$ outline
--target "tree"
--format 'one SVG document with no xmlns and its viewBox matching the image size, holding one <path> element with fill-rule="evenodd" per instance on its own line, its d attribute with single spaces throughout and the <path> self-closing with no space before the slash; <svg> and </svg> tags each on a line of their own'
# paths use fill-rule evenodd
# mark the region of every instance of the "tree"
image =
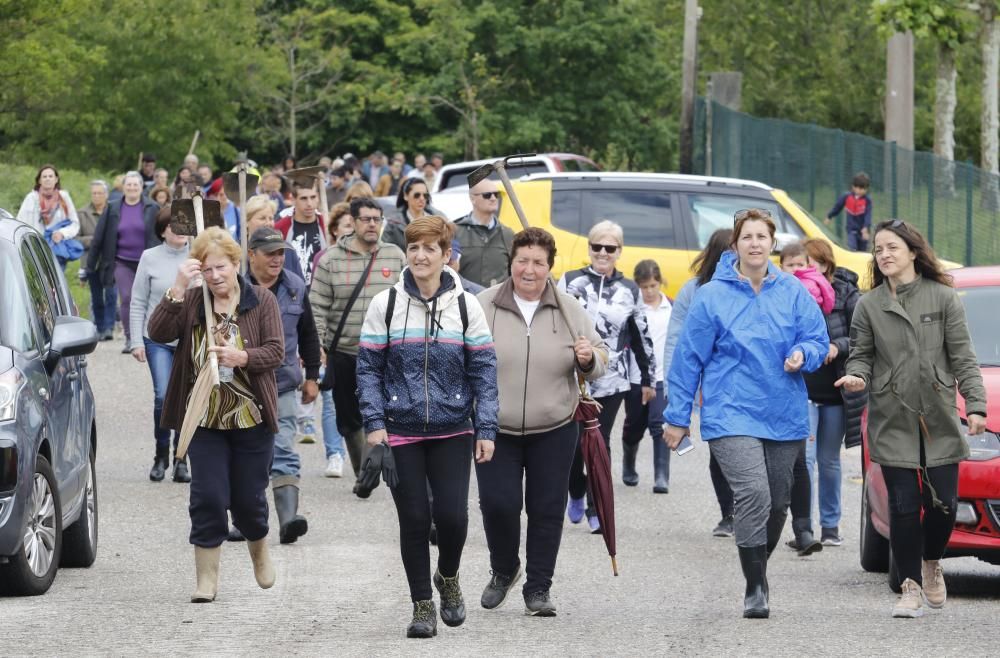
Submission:
<svg viewBox="0 0 1000 658">
<path fill-rule="evenodd" d="M 982 204 L 985 209 L 1000 210 L 1000 144 L 998 140 L 1000 128 L 1000 115 L 998 115 L 998 86 L 1000 79 L 1000 25 L 997 21 L 998 5 L 996 0 L 980 0 L 979 12 L 982 23 L 980 42 L 982 54 L 982 109 L 981 132 L 981 166 L 987 173 L 987 179 L 982 186 Z"/>
</svg>

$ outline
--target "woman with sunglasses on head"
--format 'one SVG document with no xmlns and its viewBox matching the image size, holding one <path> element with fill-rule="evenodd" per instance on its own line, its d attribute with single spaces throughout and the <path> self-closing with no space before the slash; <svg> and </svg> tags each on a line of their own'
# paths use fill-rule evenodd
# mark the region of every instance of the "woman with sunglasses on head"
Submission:
<svg viewBox="0 0 1000 658">
<path fill-rule="evenodd" d="M 775 225 L 767 210 L 751 209 L 736 213 L 731 249 L 722 255 L 711 281 L 698 288 L 689 310 L 668 372 L 667 444 L 673 450 L 689 432 L 691 413 L 700 387 L 703 400 L 700 413 L 700 432 L 733 490 L 735 501 L 734 534 L 746 583 L 743 617 L 768 618 L 769 610 L 766 562 L 777 544 L 786 519 L 795 462 L 809 433 L 807 394 L 802 372 L 819 369 L 828 352 L 828 336 L 822 313 L 812 297 L 796 278 L 779 270 L 769 259 L 775 243 Z"/>
<path fill-rule="evenodd" d="M 872 461 L 881 465 L 888 492 L 890 519 L 890 544 L 902 585 L 902 596 L 893 608 L 892 617 L 913 618 L 923 615 L 923 602 L 934 609 L 944 606 L 947 591 L 940 564 L 956 519 L 959 463 L 970 455 L 956 409 L 955 384 L 965 401 L 969 435 L 982 434 L 986 426 L 986 393 L 968 329 L 963 305 L 928 242 L 912 225 L 897 219 L 878 223 L 873 234 L 872 290 L 857 303 L 851 327 L 851 352 L 846 365 L 846 374 L 835 383 L 850 392 L 869 391 L 868 450 Z"/>
<path fill-rule="evenodd" d="M 431 207 L 431 200 L 427 184 L 423 180 L 415 178 L 407 178 L 400 187 L 395 205 L 399 213 L 399 218 L 388 218 L 382 236 L 384 242 L 395 244 L 405 251 L 406 246 L 405 229 L 414 220 L 429 215 L 444 216 L 440 212 Z"/>
<path fill-rule="evenodd" d="M 605 374 L 589 384 L 591 394 L 602 406 L 599 419 L 601 432 L 610 455 L 610 438 L 615 419 L 626 395 L 631 390 L 629 349 L 634 356 L 640 372 L 641 404 L 646 405 L 655 395 L 655 358 L 639 287 L 615 267 L 623 249 L 623 233 L 621 225 L 605 220 L 594 225 L 588 236 L 591 265 L 585 268 L 566 272 L 558 283 L 558 289 L 576 297 L 595 323 L 597 331 L 608 349 L 608 362 Z M 581 449 L 578 445 L 570 476 L 567 512 L 571 523 L 579 523 L 586 513 L 591 531 L 596 534 L 600 533 L 600 524 L 588 490 Z"/>
</svg>

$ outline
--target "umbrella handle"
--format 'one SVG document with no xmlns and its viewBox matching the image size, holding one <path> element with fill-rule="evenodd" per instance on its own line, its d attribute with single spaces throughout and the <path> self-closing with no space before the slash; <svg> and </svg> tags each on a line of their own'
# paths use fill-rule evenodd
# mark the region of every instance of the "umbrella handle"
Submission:
<svg viewBox="0 0 1000 658">
<path fill-rule="evenodd" d="M 615 555 L 610 557 L 612 565 L 613 573 L 613 575 L 618 578 L 619 574 L 616 558 Z"/>
</svg>

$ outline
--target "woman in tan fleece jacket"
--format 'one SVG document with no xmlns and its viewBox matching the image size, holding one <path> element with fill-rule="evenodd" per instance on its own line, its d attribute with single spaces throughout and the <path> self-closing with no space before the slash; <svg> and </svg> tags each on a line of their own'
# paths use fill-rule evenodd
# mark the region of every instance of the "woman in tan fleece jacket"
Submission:
<svg viewBox="0 0 1000 658">
<path fill-rule="evenodd" d="M 566 504 L 569 476 L 580 431 L 573 417 L 579 398 L 577 371 L 590 381 L 604 375 L 608 352 L 591 319 L 574 298 L 557 290 L 549 275 L 557 252 L 553 237 L 542 229 L 530 228 L 515 235 L 511 247 L 510 279 L 477 295 L 495 341 L 500 408 L 499 429 L 492 461 L 476 465 L 484 527 L 490 552 L 492 578 L 484 590 L 481 603 L 487 610 L 500 606 L 522 575 L 519 557 L 520 519 L 522 504 L 528 511 L 526 580 L 523 591 L 527 615 L 554 616 L 556 612 L 549 593 L 562 532 L 562 517 Z M 567 325 L 559 308 L 564 308 L 572 326 Z"/>
</svg>

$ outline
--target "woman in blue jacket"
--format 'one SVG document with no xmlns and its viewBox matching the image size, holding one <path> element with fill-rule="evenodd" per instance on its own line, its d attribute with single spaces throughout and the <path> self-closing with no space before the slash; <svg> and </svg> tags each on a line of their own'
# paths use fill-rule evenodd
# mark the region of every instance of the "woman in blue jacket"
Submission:
<svg viewBox="0 0 1000 658">
<path fill-rule="evenodd" d="M 752 209 L 736 212 L 732 251 L 724 254 L 711 281 L 697 291 L 673 357 L 669 375 L 666 441 L 674 449 L 688 432 L 693 403 L 700 383 L 704 401 L 701 409 L 700 430 L 735 494 L 735 537 L 746 582 L 744 617 L 765 618 L 769 616 L 766 562 L 779 539 L 787 515 L 794 462 L 810 432 L 806 389 L 801 371 L 816 371 L 827 354 L 828 338 L 822 313 L 805 288 L 793 276 L 783 273 L 768 260 L 774 246 L 775 224 L 766 210 Z"/>
</svg>

